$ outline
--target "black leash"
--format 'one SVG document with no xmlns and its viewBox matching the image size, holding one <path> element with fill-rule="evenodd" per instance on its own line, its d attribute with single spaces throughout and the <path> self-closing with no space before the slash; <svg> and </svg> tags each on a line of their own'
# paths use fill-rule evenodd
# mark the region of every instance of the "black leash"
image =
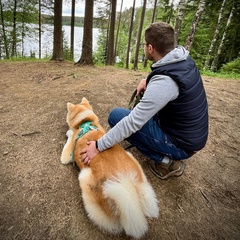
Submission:
<svg viewBox="0 0 240 240">
<path fill-rule="evenodd" d="M 132 110 L 139 102 L 141 99 L 143 95 L 143 92 L 140 92 L 140 94 L 136 96 L 137 92 L 137 89 L 135 89 L 131 97 L 128 105 L 128 109 Z"/>
</svg>

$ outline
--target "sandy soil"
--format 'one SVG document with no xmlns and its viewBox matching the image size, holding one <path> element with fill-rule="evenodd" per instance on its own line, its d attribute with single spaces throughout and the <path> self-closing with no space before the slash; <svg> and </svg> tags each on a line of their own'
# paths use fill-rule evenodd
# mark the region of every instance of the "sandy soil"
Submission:
<svg viewBox="0 0 240 240">
<path fill-rule="evenodd" d="M 84 96 L 90 101 L 104 128 L 108 129 L 107 119 L 109 111 L 115 106 L 127 107 L 129 98 L 139 81 L 146 73 L 108 67 L 81 67 L 68 63 L 40 62 L 23 62 L 7 63 L 0 63 L 0 92 L 1 96 L 0 111 L 0 127 L 1 131 L 0 142 L 0 239 L 73 239 L 90 240 L 131 239 L 124 234 L 115 237 L 99 230 L 88 218 L 84 209 L 77 177 L 79 172 L 72 164 L 65 166 L 60 163 L 61 150 L 66 139 L 66 102 L 78 103 Z M 240 235 L 240 107 L 240 81 L 203 77 L 208 97 L 210 120 L 210 133 L 208 142 L 205 148 L 190 159 L 186 161 L 187 167 L 184 174 L 180 177 L 163 181 L 156 178 L 148 168 L 148 159 L 143 156 L 134 148 L 130 150 L 141 164 L 147 177 L 154 188 L 158 197 L 161 214 L 157 220 L 149 220 L 149 231 L 143 239 L 182 239 L 186 240 L 199 239 L 239 239 Z"/>
</svg>

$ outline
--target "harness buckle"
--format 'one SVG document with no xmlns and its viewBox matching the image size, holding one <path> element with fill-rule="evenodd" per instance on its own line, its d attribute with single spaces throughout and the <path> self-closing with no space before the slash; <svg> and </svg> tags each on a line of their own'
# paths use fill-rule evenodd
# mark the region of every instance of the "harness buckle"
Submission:
<svg viewBox="0 0 240 240">
<path fill-rule="evenodd" d="M 76 138 L 75 137 L 75 142 L 73 150 L 71 156 L 72 154 L 72 161 L 75 162 L 74 158 L 74 154 L 76 146 L 77 140 L 87 133 L 92 130 L 94 130 L 98 131 L 98 128 L 95 126 L 90 125 L 93 123 L 89 121 L 87 122 L 86 122 L 80 125 L 79 128 L 80 129 L 81 129 L 78 134 Z"/>
</svg>

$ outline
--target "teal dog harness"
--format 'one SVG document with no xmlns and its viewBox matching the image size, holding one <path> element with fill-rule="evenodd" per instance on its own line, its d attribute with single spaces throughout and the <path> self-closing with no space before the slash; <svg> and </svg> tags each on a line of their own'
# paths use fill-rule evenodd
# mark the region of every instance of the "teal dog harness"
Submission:
<svg viewBox="0 0 240 240">
<path fill-rule="evenodd" d="M 74 154 L 76 146 L 77 140 L 87 133 L 92 130 L 94 130 L 98 131 L 98 128 L 95 126 L 90 125 L 93 123 L 89 121 L 87 122 L 86 122 L 80 125 L 79 128 L 80 129 L 81 129 L 78 134 L 76 138 L 75 137 L 75 142 L 72 154 L 72 160 L 74 163 Z"/>
</svg>

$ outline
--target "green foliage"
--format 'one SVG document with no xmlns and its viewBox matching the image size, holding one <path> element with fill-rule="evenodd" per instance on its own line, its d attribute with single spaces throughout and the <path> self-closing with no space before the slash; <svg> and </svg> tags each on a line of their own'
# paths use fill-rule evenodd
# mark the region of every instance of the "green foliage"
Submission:
<svg viewBox="0 0 240 240">
<path fill-rule="evenodd" d="M 213 77 L 220 78 L 228 79 L 232 79 L 239 80 L 240 82 L 240 74 L 232 73 L 234 72 L 225 73 L 213 72 L 209 70 L 202 70 L 200 71 L 202 75 Z"/>
<path fill-rule="evenodd" d="M 201 74 L 205 76 L 213 77 L 218 78 L 230 79 L 239 80 L 240 82 L 240 74 L 230 73 L 229 74 L 225 73 L 224 74 L 222 73 L 218 73 L 214 72 L 207 70 L 209 71 L 201 71 Z"/>
<path fill-rule="evenodd" d="M 128 43 L 128 35 L 125 34 L 124 31 L 119 31 L 119 36 L 118 40 L 117 47 L 116 55 L 118 58 L 117 62 L 124 66 L 123 64 L 125 64 L 126 56 L 126 47 Z"/>
<path fill-rule="evenodd" d="M 224 13 L 223 18 L 220 24 L 220 28 L 218 36 L 216 40 L 215 48 L 213 50 L 210 55 L 210 65 L 217 53 L 224 31 L 226 31 L 226 38 L 224 42 L 217 66 L 218 72 L 222 65 L 230 61 L 239 56 L 240 48 L 240 27 L 239 23 L 240 11 L 240 4 L 237 4 L 236 1 L 228 0 L 224 8 Z M 191 55 L 200 69 L 203 69 L 205 60 L 210 46 L 214 36 L 217 25 L 220 10 L 222 1 L 215 1 L 207 0 L 207 4 L 200 21 L 195 36 L 192 48 L 191 49 Z M 192 4 L 188 4 L 184 14 L 184 18 L 182 26 L 182 30 L 180 38 L 180 44 L 184 45 L 189 30 L 196 11 L 197 6 L 197 2 L 193 1 L 192 0 Z M 227 30 L 226 26 L 228 18 L 233 6 L 235 3 L 235 9 L 232 21 Z"/>
<path fill-rule="evenodd" d="M 54 21 L 54 17 L 50 15 L 42 14 L 42 23 L 44 24 L 48 24 L 53 25 Z"/>
<path fill-rule="evenodd" d="M 238 58 L 230 62 L 227 62 L 229 63 L 223 65 L 220 70 L 220 73 L 225 74 L 236 74 L 240 75 L 240 58 Z"/>
<path fill-rule="evenodd" d="M 71 55 L 70 51 L 69 44 L 67 37 L 64 30 L 62 31 L 63 41 L 63 56 L 65 60 L 71 60 Z"/>
<path fill-rule="evenodd" d="M 105 29 L 101 29 L 101 31 L 99 35 L 97 45 L 98 43 L 98 47 L 97 51 L 93 53 L 93 58 L 94 64 L 101 64 L 99 65 L 105 64 L 107 52 L 106 54 L 106 48 L 107 34 L 107 30 Z"/>
</svg>

